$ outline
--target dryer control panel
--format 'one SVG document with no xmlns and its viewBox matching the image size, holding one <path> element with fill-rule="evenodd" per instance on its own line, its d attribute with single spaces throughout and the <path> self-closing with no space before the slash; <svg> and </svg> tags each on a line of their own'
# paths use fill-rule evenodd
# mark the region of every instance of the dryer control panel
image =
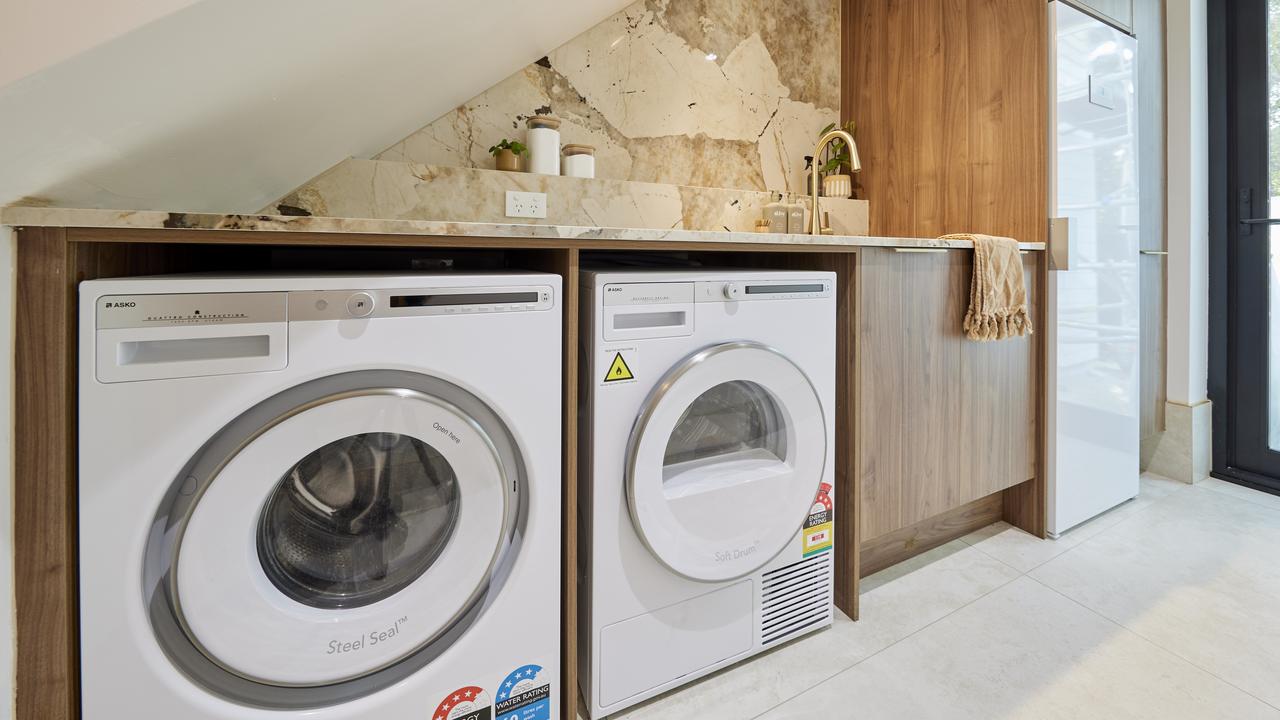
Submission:
<svg viewBox="0 0 1280 720">
<path fill-rule="evenodd" d="M 607 307 L 645 305 L 658 305 L 693 302 L 713 302 L 821 298 L 830 297 L 833 284 L 827 280 L 815 279 L 811 280 L 742 280 L 720 281 L 610 283 L 603 287 L 603 305 Z"/>
<path fill-rule="evenodd" d="M 694 332 L 696 306 L 700 303 L 730 303 L 772 300 L 790 300 L 831 297 L 834 281 L 823 277 L 778 279 L 757 279 L 739 276 L 733 279 L 607 283 L 602 286 L 601 295 L 602 315 L 600 333 L 605 342 L 688 336 Z"/>
<path fill-rule="evenodd" d="M 696 283 L 695 297 L 697 302 L 747 301 L 788 299 L 823 298 L 829 297 L 832 289 L 830 281 L 816 280 L 756 281 L 752 280 L 719 282 L 715 281 L 701 281 Z"/>
</svg>

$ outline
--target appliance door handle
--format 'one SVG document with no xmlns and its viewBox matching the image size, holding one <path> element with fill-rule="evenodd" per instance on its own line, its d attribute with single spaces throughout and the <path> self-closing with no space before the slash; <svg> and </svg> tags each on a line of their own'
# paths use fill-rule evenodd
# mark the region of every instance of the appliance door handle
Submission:
<svg viewBox="0 0 1280 720">
<path fill-rule="evenodd" d="M 1170 253 L 1168 251 L 1146 250 L 1139 250 L 1140 254 L 1144 255 L 1155 256 L 1166 256 Z"/>
<path fill-rule="evenodd" d="M 1250 225 L 1280 225 L 1280 218 L 1251 218 L 1249 219 L 1243 219 L 1239 221 L 1241 224 Z"/>
</svg>

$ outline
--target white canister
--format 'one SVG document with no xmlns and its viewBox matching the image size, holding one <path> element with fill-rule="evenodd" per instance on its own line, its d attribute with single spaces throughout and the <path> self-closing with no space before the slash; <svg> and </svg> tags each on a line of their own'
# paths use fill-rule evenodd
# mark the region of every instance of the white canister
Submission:
<svg viewBox="0 0 1280 720">
<path fill-rule="evenodd" d="M 560 119 L 550 115 L 536 115 L 527 118 L 527 143 L 529 151 L 528 172 L 552 175 L 560 175 Z"/>
<path fill-rule="evenodd" d="M 563 159 L 561 171 L 564 176 L 580 178 L 595 178 L 594 147 L 589 145 L 569 144 L 563 148 Z"/>
</svg>

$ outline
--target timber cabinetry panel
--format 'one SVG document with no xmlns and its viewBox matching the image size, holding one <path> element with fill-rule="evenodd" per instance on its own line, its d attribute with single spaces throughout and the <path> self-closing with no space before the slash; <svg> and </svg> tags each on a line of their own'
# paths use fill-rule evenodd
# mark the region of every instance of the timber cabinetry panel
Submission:
<svg viewBox="0 0 1280 720">
<path fill-rule="evenodd" d="M 1025 482 L 1036 476 L 1036 346 L 1029 337 L 982 344 L 964 339 L 962 329 L 972 269 L 972 252 L 961 250 L 927 253 L 899 253 L 887 248 L 860 251 L 856 288 L 859 306 L 855 365 L 860 397 L 858 465 L 862 484 L 861 541 L 865 543 Z M 1026 255 L 1027 283 L 1033 282 L 1034 257 Z"/>
<path fill-rule="evenodd" d="M 17 717 L 26 720 L 70 720 L 78 715 L 78 659 L 75 653 L 77 619 L 75 562 L 74 397 L 74 309 L 75 264 L 61 229 L 23 230 L 17 255 L 17 297 L 23 298 L 16 310 L 14 520 L 16 633 L 15 674 Z"/>
<path fill-rule="evenodd" d="M 953 232 L 980 232 L 1013 237 L 1023 241 L 1043 241 L 1046 235 L 1048 162 L 1048 66 L 1047 3 L 1042 0 L 843 0 L 842 117 L 856 122 L 856 138 L 864 170 L 857 176 L 861 196 L 871 201 L 870 230 L 873 235 L 928 237 Z"/>
</svg>

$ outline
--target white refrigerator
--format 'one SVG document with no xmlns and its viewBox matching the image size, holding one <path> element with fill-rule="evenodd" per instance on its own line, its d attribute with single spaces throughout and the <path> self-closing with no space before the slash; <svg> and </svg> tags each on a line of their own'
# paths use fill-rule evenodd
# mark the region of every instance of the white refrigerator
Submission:
<svg viewBox="0 0 1280 720">
<path fill-rule="evenodd" d="M 1065 254 L 1053 253 L 1060 264 L 1051 263 L 1046 286 L 1046 336 L 1048 532 L 1058 535 L 1138 495 L 1139 488 L 1139 274 L 1137 115 L 1135 87 L 1136 42 L 1134 38 L 1059 0 L 1049 3 L 1051 101 L 1050 106 L 1050 218 L 1068 218 Z"/>
</svg>

